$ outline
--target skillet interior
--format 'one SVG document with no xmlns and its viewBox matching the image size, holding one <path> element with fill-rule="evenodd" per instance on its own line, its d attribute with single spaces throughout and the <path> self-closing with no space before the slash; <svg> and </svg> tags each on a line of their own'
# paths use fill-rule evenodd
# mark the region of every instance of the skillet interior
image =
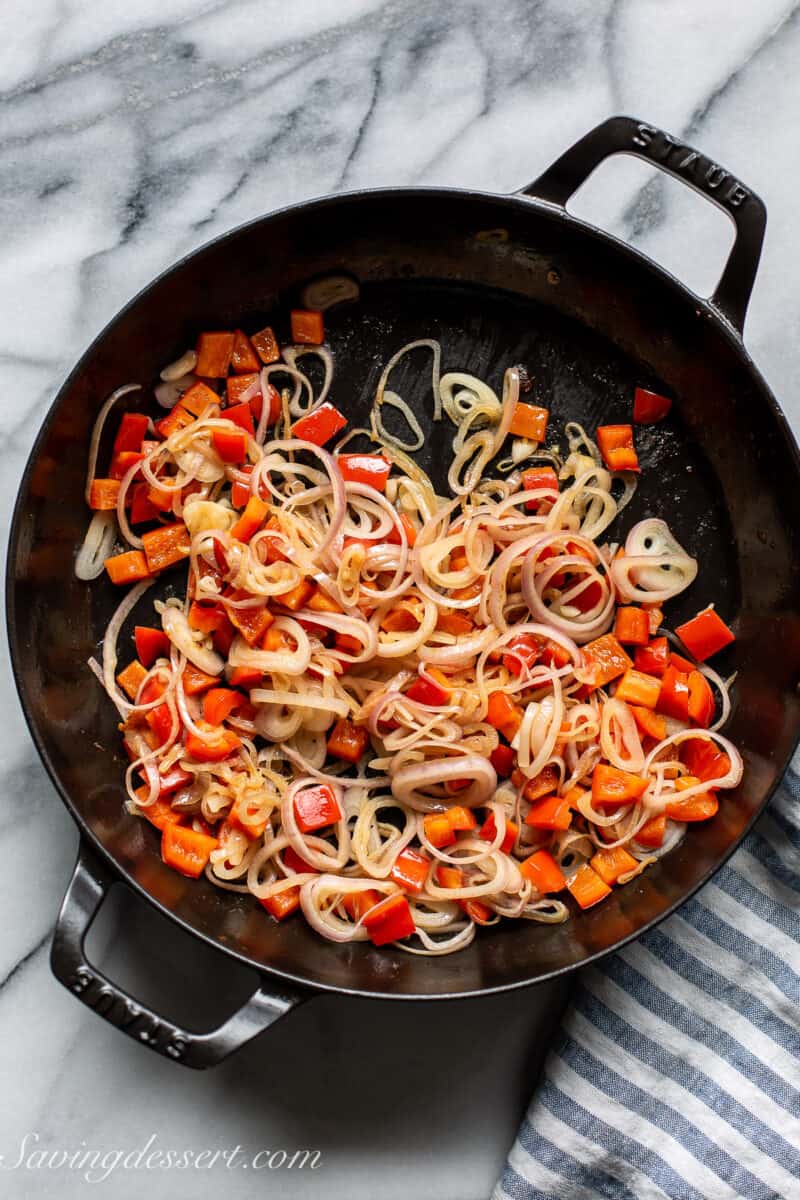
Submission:
<svg viewBox="0 0 800 1200">
<path fill-rule="evenodd" d="M 800 508 L 796 449 L 774 402 L 738 344 L 708 309 L 664 275 L 599 233 L 526 200 L 440 192 L 387 192 L 323 201 L 259 221 L 212 244 L 165 275 L 130 305 L 96 341 L 61 390 L 38 442 L 21 489 L 9 554 L 9 635 L 21 697 L 41 754 L 76 820 L 130 881 L 191 930 L 252 963 L 311 985 L 377 994 L 438 996 L 519 985 L 578 964 L 635 934 L 679 903 L 723 862 L 776 783 L 797 736 L 800 638 L 797 536 Z M 645 384 L 677 396 L 676 415 L 667 425 L 637 435 L 645 470 L 636 499 L 623 516 L 623 531 L 644 514 L 664 516 L 686 548 L 700 559 L 700 578 L 669 614 L 681 619 L 713 600 L 737 624 L 739 640 L 719 669 L 739 671 L 734 716 L 727 731 L 745 753 L 746 771 L 742 787 L 726 797 L 716 820 L 691 829 L 681 848 L 603 905 L 560 926 L 506 923 L 481 933 L 468 951 L 433 961 L 367 945 L 339 946 L 322 941 L 298 919 L 277 926 L 254 902 L 178 876 L 160 863 L 156 831 L 122 811 L 122 757 L 114 712 L 86 668 L 120 595 L 103 579 L 88 587 L 74 578 L 71 565 L 87 521 L 82 494 L 88 433 L 104 396 L 125 381 L 154 382 L 160 367 L 192 343 L 200 328 L 259 327 L 271 320 L 285 341 L 288 309 L 305 279 L 345 268 L 362 280 L 361 302 L 330 312 L 326 325 L 337 362 L 332 400 L 361 423 L 382 364 L 404 342 L 425 336 L 441 338 L 444 369 L 466 369 L 499 384 L 505 364 L 524 361 L 535 377 L 537 399 L 551 408 L 553 430 L 566 421 L 628 421 L 633 386 Z M 414 405 L 427 434 L 420 460 L 439 479 L 450 434 L 429 424 L 429 356 L 392 381 Z"/>
</svg>

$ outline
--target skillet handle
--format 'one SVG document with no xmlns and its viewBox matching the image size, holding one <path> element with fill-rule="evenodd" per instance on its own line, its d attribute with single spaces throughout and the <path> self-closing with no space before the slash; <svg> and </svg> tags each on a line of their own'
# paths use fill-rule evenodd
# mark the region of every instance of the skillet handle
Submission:
<svg viewBox="0 0 800 1200">
<path fill-rule="evenodd" d="M 85 937 L 115 879 L 98 857 L 82 841 L 74 871 L 57 918 L 51 952 L 51 966 L 57 980 L 97 1013 L 130 1037 L 160 1054 L 197 1070 L 215 1065 L 287 1013 L 311 994 L 288 988 L 261 984 L 240 1009 L 217 1029 L 207 1033 L 195 1033 L 166 1021 L 115 984 L 88 962 L 84 947 Z"/>
<path fill-rule="evenodd" d="M 766 222 L 766 209 L 761 199 L 725 169 L 692 147 L 653 125 L 628 116 L 617 116 L 606 120 L 574 144 L 535 181 L 520 192 L 562 207 L 605 159 L 617 153 L 630 154 L 649 162 L 709 198 L 726 212 L 736 226 L 736 239 L 710 303 L 741 333 L 763 245 Z"/>
</svg>

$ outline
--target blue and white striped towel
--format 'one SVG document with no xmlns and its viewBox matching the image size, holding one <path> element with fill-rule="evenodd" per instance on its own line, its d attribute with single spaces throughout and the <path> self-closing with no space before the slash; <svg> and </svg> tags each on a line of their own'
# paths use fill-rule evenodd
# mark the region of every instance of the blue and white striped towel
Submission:
<svg viewBox="0 0 800 1200">
<path fill-rule="evenodd" d="M 800 1200 L 800 755 L 763 816 L 727 866 L 675 915 L 633 944 L 581 973 L 563 1025 L 561 1042 L 548 1058 L 543 1076 L 493 1195 L 499 1200 Z"/>
</svg>

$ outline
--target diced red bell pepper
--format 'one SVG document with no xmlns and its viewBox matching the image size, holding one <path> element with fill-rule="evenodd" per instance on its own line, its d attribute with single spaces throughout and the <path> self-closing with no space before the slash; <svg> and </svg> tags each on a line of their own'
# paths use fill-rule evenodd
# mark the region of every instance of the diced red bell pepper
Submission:
<svg viewBox="0 0 800 1200">
<path fill-rule="evenodd" d="M 525 824 L 534 828 L 554 830 L 565 830 L 569 828 L 572 820 L 572 814 L 570 801 L 567 796 L 550 795 L 537 800 L 531 807 L 525 818 Z"/>
<path fill-rule="evenodd" d="M 627 671 L 619 682 L 614 694 L 616 699 L 648 709 L 655 710 L 660 697 L 660 684 L 657 678 L 638 671 L 633 667 Z"/>
<path fill-rule="evenodd" d="M 243 403 L 250 407 L 251 401 L 257 397 L 261 399 L 260 375 L 255 371 L 247 374 L 233 375 L 229 376 L 226 382 L 226 395 L 228 407 L 236 407 Z M 229 409 L 222 414 L 228 417 Z"/>
<path fill-rule="evenodd" d="M 294 800 L 294 811 L 299 829 L 303 832 L 310 832 L 340 822 L 343 816 L 339 803 L 332 789 L 327 785 L 322 785 L 305 788 L 298 792 Z"/>
<path fill-rule="evenodd" d="M 231 686 L 240 688 L 245 691 L 249 691 L 260 686 L 263 680 L 263 671 L 257 668 L 237 667 L 232 670 L 229 679 Z"/>
<path fill-rule="evenodd" d="M 104 559 L 104 566 L 112 582 L 118 585 L 124 585 L 136 582 L 150 577 L 150 573 L 145 556 L 141 551 L 134 550 Z"/>
<path fill-rule="evenodd" d="M 258 497 L 251 495 L 243 512 L 230 531 L 233 538 L 242 542 L 249 542 L 254 535 L 262 526 L 269 510 L 269 506 Z"/>
<path fill-rule="evenodd" d="M 197 360 L 195 370 L 197 375 L 207 378 L 225 378 L 228 374 L 233 348 L 235 336 L 233 332 L 218 332 L 204 332 L 199 335 L 196 346 Z"/>
<path fill-rule="evenodd" d="M 721 619 L 713 608 L 709 607 L 698 614 L 689 621 L 677 627 L 675 631 L 689 651 L 701 663 L 728 645 L 735 641 L 735 635 Z"/>
<path fill-rule="evenodd" d="M 110 479 L 94 478 L 91 483 L 89 499 L 89 507 L 95 511 L 112 511 L 116 509 L 120 488 L 120 482 L 116 479 Z"/>
<path fill-rule="evenodd" d="M 641 706 L 630 704 L 630 709 L 633 714 L 640 733 L 645 736 L 654 738 L 657 742 L 663 740 L 666 736 L 666 721 L 663 716 Z"/>
<path fill-rule="evenodd" d="M 563 890 L 567 886 L 567 882 L 558 864 L 551 854 L 546 849 L 535 852 L 523 861 L 519 866 L 521 874 L 534 885 L 541 894 L 549 894 Z"/>
<path fill-rule="evenodd" d="M 184 691 L 187 696 L 200 694 L 212 687 L 217 686 L 218 680 L 216 676 L 203 671 L 192 663 L 188 662 L 183 671 L 182 680 Z"/>
<path fill-rule="evenodd" d="M 647 779 L 604 763 L 599 763 L 595 766 L 592 776 L 592 802 L 595 807 L 610 805 L 614 806 L 635 801 L 646 791 L 648 784 Z"/>
<path fill-rule="evenodd" d="M 689 823 L 707 820 L 715 815 L 720 807 L 715 790 L 711 790 L 684 797 L 679 790 L 673 799 L 669 800 L 665 806 L 664 813 L 669 819 Z M 682 781 L 687 787 L 694 785 L 700 781 L 685 776 Z"/>
<path fill-rule="evenodd" d="M 634 394 L 633 417 L 634 422 L 638 424 L 653 424 L 665 418 L 668 414 L 672 406 L 672 400 L 659 394 L 637 387 Z"/>
<path fill-rule="evenodd" d="M 530 441 L 541 442 L 545 440 L 549 416 L 548 410 L 537 406 L 527 404 L 517 401 L 509 428 L 509 433 L 523 438 Z"/>
<path fill-rule="evenodd" d="M 170 642 L 167 636 L 163 631 L 154 628 L 135 626 L 134 631 L 134 638 L 138 657 L 145 667 L 150 668 L 158 657 L 169 657 Z"/>
<path fill-rule="evenodd" d="M 321 345 L 324 340 L 324 326 L 323 315 L 320 311 L 306 310 L 292 310 L 290 314 L 291 332 L 292 339 L 295 343 L 315 345 Z"/>
<path fill-rule="evenodd" d="M 262 363 L 267 365 L 277 361 L 280 357 L 280 348 L 272 328 L 268 326 L 251 336 L 251 341 Z"/>
<path fill-rule="evenodd" d="M 149 496 L 149 486 L 145 481 L 132 484 L 129 494 L 131 499 L 130 524 L 135 525 L 156 520 L 159 516 L 159 510 L 152 502 Z"/>
<path fill-rule="evenodd" d="M 401 526 L 405 535 L 406 542 L 409 547 L 414 547 L 418 531 L 408 515 L 404 513 L 397 514 Z M 394 526 L 386 538 L 387 543 L 397 545 L 401 544 L 401 536 L 398 528 Z"/>
<path fill-rule="evenodd" d="M 374 945 L 381 946 L 407 937 L 415 933 L 415 925 L 409 904 L 404 894 L 400 892 L 389 896 L 371 909 L 363 918 L 363 924 L 367 929 Z"/>
<path fill-rule="evenodd" d="M 322 446 L 332 437 L 347 425 L 347 420 L 332 404 L 326 402 L 319 407 L 296 422 L 292 428 L 292 437 L 308 441 L 318 446 Z"/>
<path fill-rule="evenodd" d="M 499 849 L 505 853 L 509 853 L 514 845 L 518 836 L 519 828 L 514 821 L 507 819 L 504 837 Z M 494 812 L 492 810 L 487 817 L 479 832 L 479 837 L 483 840 L 491 842 L 495 839 L 497 832 L 497 826 Z"/>
<path fill-rule="evenodd" d="M 160 782 L 159 797 L 162 798 L 173 794 L 181 789 L 190 785 L 194 780 L 194 775 L 190 772 L 185 771 L 176 764 L 165 774 L 160 776 Z"/>
<path fill-rule="evenodd" d="M 541 493 L 537 497 L 526 501 L 525 505 L 526 511 L 537 511 L 543 501 L 554 501 L 558 496 L 546 494 L 551 492 L 557 494 L 559 490 L 558 479 L 555 470 L 550 466 L 526 469 L 522 474 L 522 488 L 526 491 L 532 491 Z"/>
<path fill-rule="evenodd" d="M 231 502 L 234 508 L 240 509 L 244 508 L 247 504 L 251 495 L 249 483 L 242 483 L 236 480 L 232 483 L 231 492 Z M 247 465 L 242 468 L 242 473 L 248 475 L 252 474 L 252 466 Z"/>
<path fill-rule="evenodd" d="M 115 456 L 122 452 L 140 452 L 148 427 L 149 419 L 145 414 L 131 413 L 124 413 L 113 446 L 113 452 Z"/>
<path fill-rule="evenodd" d="M 635 836 L 637 842 L 643 847 L 652 848 L 660 847 L 663 842 L 666 830 L 666 814 L 662 812 L 652 817 L 644 823 Z"/>
<path fill-rule="evenodd" d="M 585 910 L 593 906 L 607 897 L 610 893 L 611 889 L 601 876 L 590 867 L 588 863 L 582 863 L 567 884 L 568 889 L 581 908 Z"/>
<path fill-rule="evenodd" d="M 406 892 L 419 893 L 425 885 L 431 861 L 428 857 L 419 851 L 407 846 L 397 857 L 390 873 L 390 878 Z"/>
<path fill-rule="evenodd" d="M 246 433 L 253 437 L 255 430 L 252 410 L 249 403 L 239 403 L 225 409 L 221 415 L 227 420 L 231 421 Z"/>
<path fill-rule="evenodd" d="M 363 755 L 369 743 L 369 734 L 366 728 L 342 717 L 336 723 L 328 738 L 327 745 L 328 752 L 335 757 L 354 764 L 358 762 Z"/>
<path fill-rule="evenodd" d="M 486 720 L 510 742 L 516 736 L 522 721 L 522 710 L 508 696 L 498 690 L 489 694 Z"/>
<path fill-rule="evenodd" d="M 282 859 L 285 866 L 298 873 L 319 873 L 317 868 L 308 863 L 296 852 L 292 846 L 287 846 L 282 853 Z"/>
<path fill-rule="evenodd" d="M 143 461 L 144 456 L 141 452 L 123 451 L 114 454 L 109 469 L 109 479 L 121 481 L 133 466 Z M 131 504 L 131 494 L 129 490 L 126 496 L 126 507 Z"/>
<path fill-rule="evenodd" d="M 169 740 L 173 725 L 172 715 L 167 704 L 162 704 L 157 707 L 148 711 L 145 715 L 145 720 L 158 740 L 158 745 L 163 745 Z"/>
<path fill-rule="evenodd" d="M 689 674 L 688 681 L 689 692 L 688 707 L 689 720 L 693 724 L 702 728 L 708 728 L 713 720 L 715 712 L 715 703 L 712 690 L 706 678 L 700 671 L 694 670 Z"/>
<path fill-rule="evenodd" d="M 209 860 L 211 852 L 218 847 L 219 842 L 217 838 L 174 823 L 169 821 L 162 830 L 161 855 L 164 863 L 180 873 L 193 878 L 199 878 Z"/>
<path fill-rule="evenodd" d="M 355 454 L 338 455 L 336 461 L 338 466 L 345 481 L 367 485 L 381 492 L 385 492 L 387 482 L 391 469 L 391 464 L 383 455 Z"/>
<path fill-rule="evenodd" d="M 681 721 L 689 722 L 689 675 L 678 670 L 670 663 L 662 678 L 661 689 L 657 706 L 657 711 Z"/>
<path fill-rule="evenodd" d="M 637 647 L 634 662 L 635 669 L 647 674 L 662 677 L 670 664 L 670 653 L 669 644 L 666 637 L 653 638 L 646 646 Z"/>
<path fill-rule="evenodd" d="M 439 706 L 447 704 L 450 699 L 451 693 L 448 680 L 443 674 L 435 668 L 428 668 L 425 675 L 431 678 L 420 676 L 414 681 L 405 694 L 411 700 L 430 706 Z"/>
<path fill-rule="evenodd" d="M 281 921 L 299 908 L 300 904 L 300 886 L 285 888 L 269 897 L 259 898 L 259 902 L 276 920 Z"/>
<path fill-rule="evenodd" d="M 684 740 L 680 746 L 680 753 L 681 759 L 693 776 L 697 777 L 702 782 L 707 782 L 724 777 L 730 769 L 730 761 L 728 755 L 720 749 L 712 739 L 696 737 Z"/>
<path fill-rule="evenodd" d="M 230 366 L 235 375 L 244 375 L 259 371 L 261 364 L 251 341 L 242 330 L 235 330 Z"/>
<path fill-rule="evenodd" d="M 247 442 L 245 433 L 240 430 L 213 429 L 212 434 L 212 443 L 219 457 L 224 463 L 235 464 L 241 463 L 245 460 L 247 451 Z"/>
<path fill-rule="evenodd" d="M 516 760 L 515 752 L 508 746 L 501 743 L 490 754 L 490 761 L 496 772 L 501 778 L 509 778 L 514 768 Z"/>
<path fill-rule="evenodd" d="M 590 688 L 603 687 L 632 667 L 633 663 L 614 635 L 606 634 L 583 646 L 583 650 L 587 665 L 591 673 Z"/>
<path fill-rule="evenodd" d="M 620 471 L 627 470 L 636 472 L 640 470 L 638 459 L 633 442 L 633 430 L 631 425 L 614 425 L 599 427 L 596 432 L 597 444 L 606 465 L 610 471 Z"/>
<path fill-rule="evenodd" d="M 143 534 L 142 538 L 148 569 L 152 573 L 159 572 L 189 556 L 191 539 L 183 521 L 164 525 Z"/>
<path fill-rule="evenodd" d="M 117 683 L 125 692 L 131 700 L 135 700 L 138 690 L 147 674 L 145 667 L 138 659 L 134 659 L 127 667 L 116 676 Z"/>
<path fill-rule="evenodd" d="M 195 722 L 202 731 L 215 734 L 207 741 L 188 731 L 185 740 L 185 747 L 188 755 L 200 762 L 216 762 L 224 760 L 241 747 L 241 742 L 238 736 L 234 733 L 221 727 L 213 727 L 207 721 Z"/>
<path fill-rule="evenodd" d="M 649 640 L 649 616 L 643 609 L 632 606 L 622 606 L 617 609 L 615 620 L 614 635 L 620 643 L 639 646 L 646 646 Z"/>
<path fill-rule="evenodd" d="M 232 711 L 243 703 L 243 699 L 240 693 L 232 689 L 219 687 L 210 689 L 205 693 L 203 700 L 203 718 L 209 725 L 218 726 L 222 725 Z"/>
<path fill-rule="evenodd" d="M 438 849 L 451 845 L 456 841 L 456 833 L 446 813 L 427 813 L 423 819 L 423 826 L 425 835 L 430 843 Z"/>
<path fill-rule="evenodd" d="M 510 639 L 506 646 L 502 656 L 503 664 L 509 672 L 517 676 L 521 675 L 523 667 L 531 667 L 539 660 L 545 647 L 545 640 L 537 635 L 533 634 L 520 634 Z"/>
</svg>

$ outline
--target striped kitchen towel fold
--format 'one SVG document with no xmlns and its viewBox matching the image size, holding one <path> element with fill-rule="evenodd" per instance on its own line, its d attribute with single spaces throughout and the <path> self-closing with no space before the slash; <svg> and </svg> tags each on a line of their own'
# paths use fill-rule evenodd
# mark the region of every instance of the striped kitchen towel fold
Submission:
<svg viewBox="0 0 800 1200">
<path fill-rule="evenodd" d="M 800 759 L 798 755 L 765 814 L 732 859 L 679 912 L 629 946 L 579 974 L 558 1047 L 552 1052 L 493 1197 L 499 1200 L 800 1200 Z"/>
</svg>

